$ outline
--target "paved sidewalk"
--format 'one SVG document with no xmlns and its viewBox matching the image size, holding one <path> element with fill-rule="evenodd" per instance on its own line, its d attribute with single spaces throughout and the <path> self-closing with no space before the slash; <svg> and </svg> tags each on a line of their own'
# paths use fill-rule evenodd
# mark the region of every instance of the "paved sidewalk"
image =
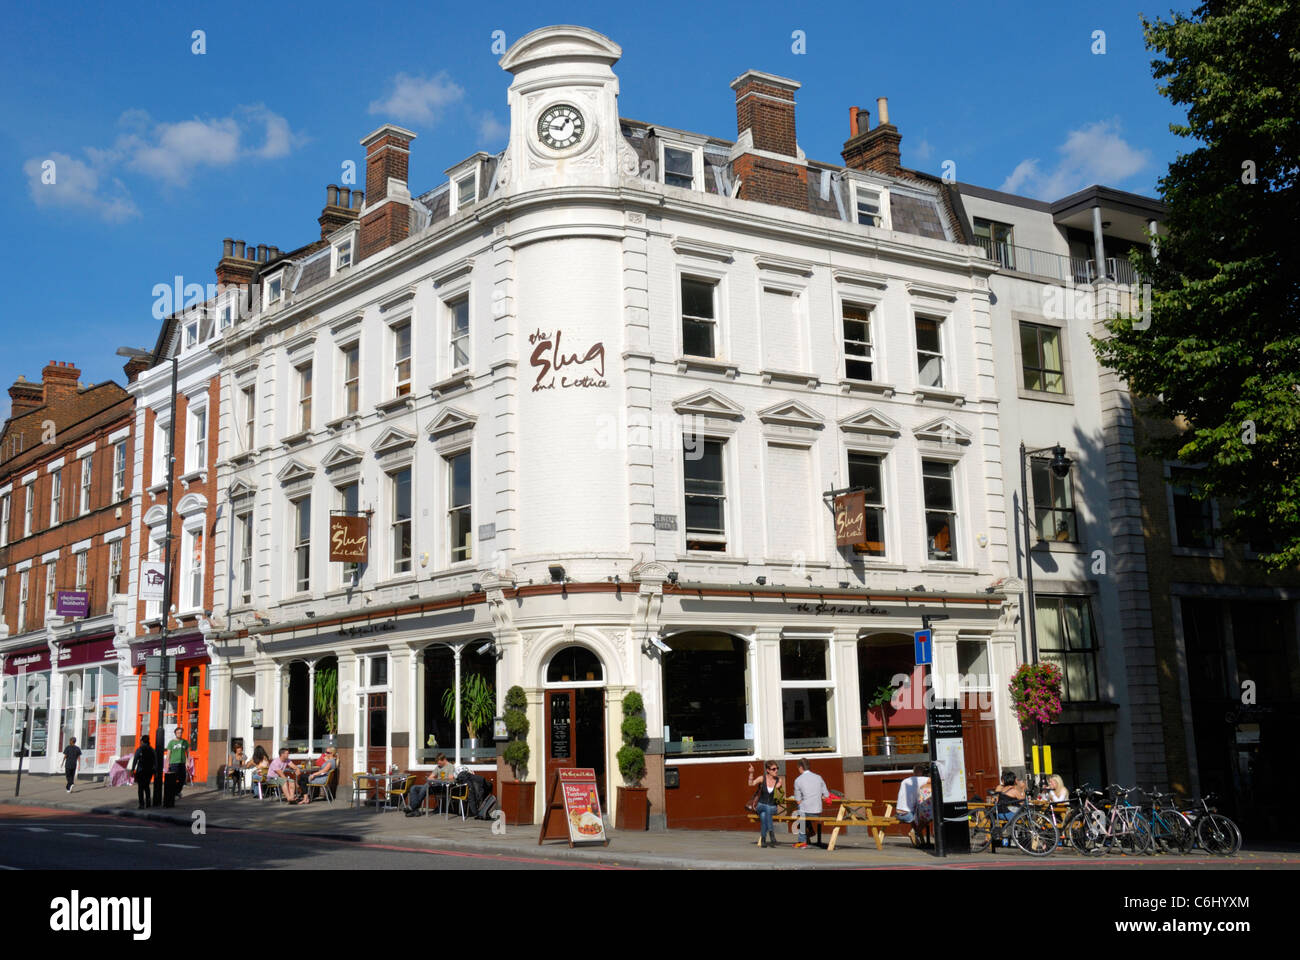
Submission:
<svg viewBox="0 0 1300 960">
<path fill-rule="evenodd" d="M 196 811 L 202 811 L 208 831 L 230 829 L 305 835 L 343 841 L 456 850 L 490 855 L 583 860 L 654 869 L 831 869 L 886 867 L 901 868 L 997 866 L 1035 866 L 1129 862 L 1165 866 L 1192 865 L 1193 857 L 1104 858 L 1099 860 L 1057 855 L 1039 860 L 1011 852 L 937 859 L 930 852 L 913 850 L 905 838 L 886 837 L 884 851 L 877 851 L 874 842 L 862 828 L 843 831 L 833 853 L 819 848 L 793 849 L 794 835 L 777 831 L 782 844 L 774 850 L 756 846 L 756 832 L 678 830 L 632 833 L 609 830 L 610 846 L 570 848 L 560 841 L 537 845 L 539 826 L 506 826 L 504 835 L 492 833 L 493 823 L 434 815 L 410 819 L 397 812 L 359 811 L 340 796 L 333 805 L 320 801 L 301 807 L 253 797 L 234 798 L 202 785 L 189 785 L 174 809 L 137 809 L 136 789 L 81 781 L 67 794 L 63 776 L 23 775 L 20 798 L 13 798 L 15 774 L 0 774 L 0 803 L 44 806 L 55 809 L 149 819 L 191 826 Z M 1245 851 L 1232 861 L 1208 858 L 1223 866 L 1300 866 L 1300 850 L 1279 845 L 1258 851 Z"/>
</svg>

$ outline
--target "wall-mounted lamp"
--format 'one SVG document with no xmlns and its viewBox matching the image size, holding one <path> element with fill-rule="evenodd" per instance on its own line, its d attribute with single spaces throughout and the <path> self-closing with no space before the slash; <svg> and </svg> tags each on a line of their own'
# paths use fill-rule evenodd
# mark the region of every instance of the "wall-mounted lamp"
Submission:
<svg viewBox="0 0 1300 960">
<path fill-rule="evenodd" d="M 567 581 L 566 571 L 564 566 L 559 564 L 548 565 L 548 569 L 552 582 L 562 583 Z"/>
<path fill-rule="evenodd" d="M 756 583 L 761 586 L 766 585 L 767 581 L 766 576 L 761 575 L 756 578 Z"/>
<path fill-rule="evenodd" d="M 679 577 L 679 573 L 676 571 L 670 571 L 667 576 L 669 581 L 675 585 L 678 581 Z"/>
<path fill-rule="evenodd" d="M 472 593 L 478 593 L 482 592 L 482 585 L 478 582 L 474 582 L 472 585 Z"/>
</svg>

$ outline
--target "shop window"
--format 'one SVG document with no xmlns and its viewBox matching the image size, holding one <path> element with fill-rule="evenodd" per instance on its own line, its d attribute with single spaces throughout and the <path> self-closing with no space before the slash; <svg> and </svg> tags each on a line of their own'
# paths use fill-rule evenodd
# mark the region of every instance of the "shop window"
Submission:
<svg viewBox="0 0 1300 960">
<path fill-rule="evenodd" d="M 586 647 L 573 645 L 561 649 L 552 657 L 547 670 L 547 680 L 548 684 L 595 682 L 604 681 L 603 667 L 598 656 Z"/>
<path fill-rule="evenodd" d="M 1096 671 L 1096 642 L 1089 597 L 1080 596 L 1039 596 L 1035 597 L 1036 629 L 1040 660 L 1056 664 L 1064 674 L 1062 702 L 1090 702 L 1098 699 L 1098 687 Z"/>
<path fill-rule="evenodd" d="M 432 764 L 440 751 L 454 760 L 457 735 L 453 729 L 455 717 L 455 659 L 453 649 L 443 644 L 435 644 L 425 649 L 419 661 L 423 675 L 417 686 L 417 716 L 421 718 L 417 756 L 421 764 Z M 463 692 L 470 677 L 476 677 L 491 689 L 494 704 L 497 691 L 496 658 L 493 652 L 477 653 L 482 641 L 472 641 L 462 649 L 460 667 Z M 495 762 L 496 749 L 491 724 L 477 729 L 472 744 L 466 718 L 466 705 L 462 702 L 462 720 L 459 732 L 462 762 Z"/>
<path fill-rule="evenodd" d="M 4 726 L 9 732 L 9 753 L 5 756 L 18 757 L 22 752 L 22 731 L 29 696 L 33 705 L 30 714 L 26 755 L 31 758 L 46 757 L 48 750 L 48 708 L 50 675 L 48 671 L 5 677 L 3 712 L 5 716 Z"/>
<path fill-rule="evenodd" d="M 780 640 L 782 710 L 785 753 L 792 754 L 833 751 L 835 744 L 833 705 L 834 685 L 830 678 L 829 641 L 821 638 L 786 638 Z"/>
<path fill-rule="evenodd" d="M 910 635 L 889 634 L 860 639 L 857 644 L 857 663 L 860 706 L 862 751 L 864 756 L 886 756 L 883 740 L 887 730 L 894 743 L 893 754 L 899 756 L 919 755 L 926 752 L 924 732 L 925 716 L 921 689 L 914 686 L 919 674 L 915 666 L 913 639 Z M 899 677 L 906 678 L 903 696 L 893 698 L 898 705 L 885 708 L 883 719 L 881 709 L 869 705 L 883 686 L 899 687 Z"/>
<path fill-rule="evenodd" d="M 337 658 L 327 657 L 317 662 L 314 673 L 305 661 L 295 661 L 287 665 L 283 673 L 284 690 L 282 695 L 284 707 L 282 747 L 287 747 L 294 753 L 318 754 L 333 742 L 331 734 L 337 730 Z"/>
<path fill-rule="evenodd" d="M 1053 769 L 1060 775 L 1068 790 L 1073 790 L 1086 783 L 1100 789 L 1109 782 L 1105 753 L 1105 744 L 1102 727 L 1096 724 L 1066 724 L 1052 724 L 1044 729 L 1044 739 L 1052 751 Z"/>
<path fill-rule="evenodd" d="M 750 693 L 751 675 L 745 642 L 728 634 L 693 633 L 672 636 L 665 641 L 671 649 L 662 659 L 665 753 L 671 755 L 752 755 L 754 746 Z"/>
</svg>

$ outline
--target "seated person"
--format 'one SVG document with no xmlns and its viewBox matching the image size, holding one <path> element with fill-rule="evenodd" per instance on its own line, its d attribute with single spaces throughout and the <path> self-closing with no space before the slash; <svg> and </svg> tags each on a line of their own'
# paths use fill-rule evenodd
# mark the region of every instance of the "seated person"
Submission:
<svg viewBox="0 0 1300 960">
<path fill-rule="evenodd" d="M 408 805 L 407 816 L 419 816 L 424 814 L 422 809 L 431 788 L 427 780 L 454 781 L 455 777 L 455 770 L 444 753 L 438 753 L 435 759 L 435 770 L 431 772 L 425 783 L 418 784 L 412 787 L 408 795 Z"/>
<path fill-rule="evenodd" d="M 1049 776 L 1047 783 L 1047 788 L 1044 794 L 1044 799 L 1052 803 L 1063 803 L 1069 801 L 1069 795 L 1062 778 L 1057 773 Z"/>
<path fill-rule="evenodd" d="M 289 759 L 290 750 L 286 747 L 282 747 L 276 760 L 271 762 L 268 769 L 267 783 L 281 787 L 286 801 L 293 802 L 297 799 L 297 789 L 296 778 L 300 772 L 300 768 Z"/>
<path fill-rule="evenodd" d="M 234 748 L 226 768 L 226 777 L 230 780 L 232 785 L 231 790 L 238 795 L 242 795 L 244 791 L 244 770 L 248 763 L 248 759 L 245 755 L 243 745 L 239 744 Z"/>
<path fill-rule="evenodd" d="M 311 795 L 308 789 L 309 784 L 323 785 L 328 783 L 333 772 L 337 768 L 336 748 L 332 746 L 319 756 L 315 769 L 311 771 L 304 770 L 298 777 L 298 787 L 302 794 L 302 798 L 298 802 L 302 804 L 311 803 Z"/>
<path fill-rule="evenodd" d="M 929 776 L 929 764 L 919 763 L 914 766 L 912 776 L 902 781 L 895 807 L 895 815 L 900 821 L 911 825 L 908 836 L 913 846 L 920 846 L 922 842 L 929 842 L 930 826 L 933 818 L 931 792 L 931 782 Z"/>
<path fill-rule="evenodd" d="M 1001 782 L 994 790 L 997 816 L 1001 819 L 1009 820 L 1025 797 L 1025 783 L 1017 779 L 1013 771 L 1003 771 Z"/>
</svg>

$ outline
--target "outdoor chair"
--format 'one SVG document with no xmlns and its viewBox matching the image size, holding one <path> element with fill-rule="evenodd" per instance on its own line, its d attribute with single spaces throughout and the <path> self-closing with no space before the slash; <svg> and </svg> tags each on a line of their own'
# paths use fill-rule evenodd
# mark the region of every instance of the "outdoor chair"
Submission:
<svg viewBox="0 0 1300 960">
<path fill-rule="evenodd" d="M 449 814 L 452 804 L 455 803 L 459 805 L 459 810 L 462 820 L 466 820 L 466 802 L 468 801 L 469 787 L 468 783 L 455 784 L 450 787 L 447 792 L 447 809 L 444 814 Z"/>
<path fill-rule="evenodd" d="M 396 785 L 390 787 L 385 809 L 398 809 L 406 805 L 406 799 L 415 778 L 409 774 L 403 778 L 395 782 Z"/>
<path fill-rule="evenodd" d="M 313 798 L 313 793 L 317 791 L 323 794 L 329 803 L 333 804 L 335 793 L 337 788 L 338 768 L 336 765 L 325 782 L 309 782 L 307 785 L 307 795 L 309 799 Z"/>
</svg>

